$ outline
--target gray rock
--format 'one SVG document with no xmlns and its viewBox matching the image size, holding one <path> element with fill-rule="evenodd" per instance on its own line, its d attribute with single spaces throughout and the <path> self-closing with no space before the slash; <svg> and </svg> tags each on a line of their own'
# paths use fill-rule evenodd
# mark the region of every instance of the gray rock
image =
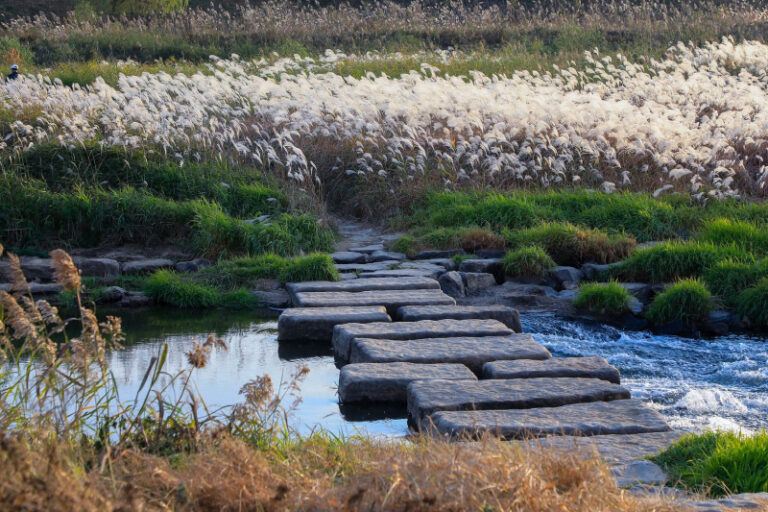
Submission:
<svg viewBox="0 0 768 512">
<path fill-rule="evenodd" d="M 662 485 L 666 483 L 667 477 L 663 470 L 659 466 L 648 460 L 633 460 L 611 465 L 611 473 L 617 486 L 621 488 L 626 488 L 637 484 L 654 485 Z"/>
<path fill-rule="evenodd" d="M 478 375 L 486 362 L 502 359 L 545 359 L 551 357 L 550 352 L 527 335 L 515 334 L 507 336 L 459 337 L 431 338 L 416 340 L 390 340 L 355 338 L 352 343 L 350 358 L 352 363 L 365 362 L 379 363 L 392 362 L 437 363 L 447 362 L 464 364 Z"/>
<path fill-rule="evenodd" d="M 613 269 L 621 265 L 621 261 L 616 263 L 606 264 L 585 263 L 581 268 L 584 279 L 594 281 L 604 280 L 608 277 L 608 273 Z"/>
<path fill-rule="evenodd" d="M 49 258 L 27 257 L 20 257 L 21 268 L 27 280 L 30 281 L 49 282 L 53 280 L 54 269 L 51 266 L 52 260 Z M 0 261 L 0 275 L 10 280 L 10 267 L 7 261 Z"/>
<path fill-rule="evenodd" d="M 453 249 L 451 250 L 430 250 L 422 251 L 415 255 L 412 259 L 417 260 L 425 260 L 439 258 L 451 258 L 458 254 L 462 254 L 465 252 L 461 249 Z"/>
<path fill-rule="evenodd" d="M 490 287 L 497 285 L 496 279 L 492 274 L 484 273 L 464 272 L 460 272 L 465 288 L 467 294 L 472 294 Z"/>
<path fill-rule="evenodd" d="M 615 367 L 609 364 L 605 358 L 598 356 L 589 356 L 585 357 L 560 357 L 539 361 L 530 360 L 498 361 L 488 363 L 483 366 L 482 379 L 510 379 L 548 377 L 552 378 L 565 377 L 577 377 L 601 379 L 620 385 L 620 373 Z"/>
<path fill-rule="evenodd" d="M 393 252 L 382 251 L 375 251 L 369 255 L 369 259 L 371 262 L 388 261 L 394 260 L 397 261 L 403 261 L 407 258 L 405 254 Z"/>
<path fill-rule="evenodd" d="M 465 296 L 466 292 L 463 280 L 460 274 L 455 271 L 451 271 L 445 273 L 439 277 L 439 285 L 444 292 L 450 296 L 456 298 Z"/>
<path fill-rule="evenodd" d="M 547 275 L 555 281 L 557 289 L 571 289 L 578 285 L 583 276 L 582 271 L 576 268 L 567 266 L 559 266 L 548 270 Z"/>
<path fill-rule="evenodd" d="M 339 275 L 339 279 L 342 281 L 347 281 L 351 280 L 358 279 L 358 275 L 354 273 L 342 273 L 340 274 Z"/>
<path fill-rule="evenodd" d="M 332 252 L 331 256 L 335 263 L 345 264 L 360 263 L 365 263 L 367 259 L 366 255 L 362 253 L 349 251 Z"/>
<path fill-rule="evenodd" d="M 384 251 L 384 244 L 374 244 L 366 246 L 358 247 L 354 247 L 349 249 L 350 252 L 354 252 L 367 254 L 371 254 L 377 251 Z"/>
<path fill-rule="evenodd" d="M 365 324 L 353 323 L 335 326 L 333 334 L 333 343 L 334 353 L 338 359 L 345 361 L 349 359 L 352 340 L 358 338 L 398 340 L 418 340 L 426 338 L 438 338 L 468 336 L 506 336 L 513 332 L 503 324 L 494 320 L 443 320 L 437 321 L 425 320 L 416 322 L 374 323 Z"/>
<path fill-rule="evenodd" d="M 557 293 L 556 297 L 566 301 L 573 302 L 578 294 L 578 290 L 574 289 L 566 289 Z"/>
<path fill-rule="evenodd" d="M 401 267 L 408 268 L 412 265 L 419 264 L 428 263 L 434 265 L 442 266 L 444 270 L 449 271 L 455 270 L 457 267 L 455 260 L 451 258 L 433 258 L 417 262 L 407 261 L 402 264 Z"/>
<path fill-rule="evenodd" d="M 488 305 L 486 306 L 406 306 L 399 309 L 397 313 L 398 320 L 411 322 L 423 320 L 462 319 L 491 319 L 496 320 L 504 324 L 516 333 L 521 333 L 522 329 L 519 312 L 513 308 L 501 305 Z"/>
<path fill-rule="evenodd" d="M 93 258 L 73 257 L 73 261 L 80 271 L 82 276 L 89 277 L 112 277 L 120 275 L 120 265 L 118 261 L 110 258 Z"/>
<path fill-rule="evenodd" d="M 644 307 L 643 303 L 633 295 L 629 300 L 627 307 L 631 313 L 638 316 L 642 314 Z"/>
<path fill-rule="evenodd" d="M 400 263 L 399 261 L 393 260 L 388 260 L 386 261 L 382 261 L 370 263 L 362 263 L 336 264 L 335 266 L 339 272 L 370 272 L 382 270 L 387 270 Z"/>
<path fill-rule="evenodd" d="M 412 269 L 433 272 L 442 273 L 446 271 L 446 267 L 444 265 L 440 265 L 426 261 L 406 261 L 397 266 L 398 269 Z M 453 261 L 449 260 L 445 260 L 448 261 Z"/>
<path fill-rule="evenodd" d="M 480 249 L 475 251 L 475 255 L 479 258 L 486 259 L 503 258 L 508 251 L 505 249 Z"/>
<path fill-rule="evenodd" d="M 158 258 L 153 259 L 147 259 L 134 261 L 123 264 L 122 273 L 129 274 L 150 273 L 161 269 L 173 267 L 174 262 L 168 259 Z"/>
<path fill-rule="evenodd" d="M 455 300 L 439 290 L 428 289 L 426 290 L 384 290 L 353 292 L 307 292 L 295 294 L 293 302 L 296 307 L 330 307 L 353 306 L 371 306 L 382 305 L 386 307 L 390 314 L 394 314 L 399 307 L 407 305 L 455 305 Z M 376 279 L 360 280 L 348 281 L 348 283 L 364 281 L 376 281 Z"/>
<path fill-rule="evenodd" d="M 111 303 L 115 303 L 121 301 L 126 294 L 126 291 L 122 288 L 118 286 L 111 286 L 103 289 L 100 294 L 98 298 L 97 302 L 102 304 Z"/>
<path fill-rule="evenodd" d="M 333 334 L 333 330 L 336 325 L 350 323 L 392 322 L 384 306 L 370 306 L 368 307 L 315 308 L 294 308 L 285 310 L 278 319 L 278 339 L 282 341 L 306 340 L 319 341 L 331 341 Z"/>
<path fill-rule="evenodd" d="M 502 438 L 515 439 L 553 435 L 580 435 L 584 436 L 618 434 L 632 434 L 669 431 L 669 427 L 659 413 L 645 406 L 638 400 L 616 400 L 607 402 L 576 403 L 563 406 L 527 409 L 451 411 L 438 411 L 430 416 L 434 429 L 430 428 L 432 433 L 455 438 L 473 437 L 485 432 L 490 432 Z"/>
<path fill-rule="evenodd" d="M 704 326 L 705 330 L 716 335 L 722 336 L 727 335 L 730 331 L 730 326 L 732 322 L 732 315 L 727 311 L 711 311 Z"/>
<path fill-rule="evenodd" d="M 177 272 L 184 273 L 192 273 L 211 266 L 213 265 L 213 262 L 210 260 L 202 258 L 197 258 L 192 260 L 178 262 L 173 266 Z"/>
<path fill-rule="evenodd" d="M 289 306 L 291 302 L 290 296 L 287 291 L 281 289 L 279 290 L 254 290 L 250 292 L 252 296 L 257 299 L 259 305 L 263 307 L 284 308 Z"/>
<path fill-rule="evenodd" d="M 472 259 L 466 260 L 460 263 L 459 268 L 460 272 L 488 273 L 497 276 L 501 273 L 503 273 L 501 268 L 500 259 L 496 258 L 490 259 Z"/>
<path fill-rule="evenodd" d="M 397 278 L 351 281 L 316 281 L 296 283 L 287 283 L 286 288 L 293 298 L 296 293 L 309 292 L 356 292 L 382 290 L 421 290 L 430 289 L 439 290 L 440 286 L 438 282 L 432 279 L 420 277 L 413 278 Z"/>
<path fill-rule="evenodd" d="M 408 411 L 410 419 L 417 425 L 422 425 L 422 421 L 437 411 L 488 410 L 523 409 L 542 407 L 555 407 L 574 403 L 630 399 L 630 392 L 621 386 L 599 379 L 563 377 L 565 378 L 540 378 L 497 380 L 484 380 L 476 382 L 452 381 L 439 381 L 415 382 L 408 387 Z"/>
<path fill-rule="evenodd" d="M 625 290 L 635 297 L 644 304 L 648 303 L 652 297 L 652 290 L 650 285 L 643 283 L 619 283 Z"/>
<path fill-rule="evenodd" d="M 597 435 L 589 437 L 556 435 L 527 441 L 523 440 L 514 442 L 522 447 L 543 447 L 561 450 L 569 453 L 580 452 L 588 456 L 597 452 L 601 459 L 611 462 L 628 460 L 656 455 L 681 438 L 685 433 L 670 430 L 665 432 L 656 432 L 632 434 Z"/>
<path fill-rule="evenodd" d="M 749 493 L 735 494 L 724 498 L 698 501 L 696 500 L 689 500 L 680 502 L 681 506 L 688 507 L 694 512 L 723 512 L 753 510 L 768 510 L 768 493 Z"/>
<path fill-rule="evenodd" d="M 398 269 L 381 270 L 370 272 L 362 272 L 357 276 L 360 278 L 392 278 L 415 277 L 423 277 L 432 279 L 436 279 L 445 271 L 441 267 L 439 271 L 407 268 L 396 268 Z"/>
<path fill-rule="evenodd" d="M 31 282 L 28 283 L 29 289 L 34 298 L 38 299 L 38 296 L 47 295 L 55 295 L 62 291 L 63 287 L 55 283 L 43 283 Z M 0 291 L 4 291 L 10 293 L 12 287 L 10 283 L 0 284 Z"/>
<path fill-rule="evenodd" d="M 506 282 L 499 286 L 489 288 L 482 292 L 462 300 L 462 304 L 482 305 L 493 304 L 503 304 L 523 310 L 543 310 L 549 312 L 571 313 L 575 311 L 571 303 L 572 297 L 567 293 L 559 293 L 551 287 L 532 285 L 527 285 L 511 282 Z M 573 292 L 567 290 L 563 292 Z"/>
<path fill-rule="evenodd" d="M 154 303 L 153 299 L 141 292 L 126 292 L 125 296 L 121 300 L 118 305 L 122 307 L 132 308 L 149 306 Z"/>
<path fill-rule="evenodd" d="M 429 380 L 433 379 L 452 380 L 477 380 L 476 376 L 465 366 L 460 364 L 422 364 L 396 362 L 380 364 L 366 363 L 351 364 L 344 366 L 341 370 L 339 382 L 339 398 L 342 403 L 363 402 L 396 402 L 405 405 L 406 401 L 408 384 L 417 380 Z"/>
</svg>

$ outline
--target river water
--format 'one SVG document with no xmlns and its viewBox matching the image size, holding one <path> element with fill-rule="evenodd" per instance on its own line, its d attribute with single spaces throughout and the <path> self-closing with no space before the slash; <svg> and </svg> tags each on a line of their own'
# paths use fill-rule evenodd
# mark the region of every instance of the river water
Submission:
<svg viewBox="0 0 768 512">
<path fill-rule="evenodd" d="M 278 342 L 276 338 L 276 320 L 256 318 L 252 312 L 186 312 L 175 310 L 121 312 L 128 337 L 125 350 L 110 354 L 110 362 L 124 398 L 133 396 L 152 357 L 158 354 L 164 342 L 169 344 L 168 372 L 172 373 L 186 366 L 185 353 L 212 332 L 223 338 L 230 348 L 224 352 L 213 353 L 207 367 L 197 371 L 192 380 L 210 409 L 240 401 L 238 393 L 243 384 L 263 374 L 269 374 L 275 383 L 288 378 L 298 365 L 307 365 L 311 371 L 301 386 L 302 401 L 293 417 L 294 422 L 304 433 L 318 426 L 336 433 L 400 436 L 407 433 L 404 411 L 373 408 L 340 410 L 336 394 L 338 375 L 329 346 Z M 653 335 L 645 332 L 625 332 L 611 327 L 572 322 L 545 315 L 523 314 L 523 328 L 557 356 L 601 355 L 621 370 L 623 384 L 638 398 L 660 411 L 675 428 L 690 431 L 725 429 L 748 433 L 768 426 L 768 345 L 763 338 L 736 335 L 705 340 Z"/>
</svg>

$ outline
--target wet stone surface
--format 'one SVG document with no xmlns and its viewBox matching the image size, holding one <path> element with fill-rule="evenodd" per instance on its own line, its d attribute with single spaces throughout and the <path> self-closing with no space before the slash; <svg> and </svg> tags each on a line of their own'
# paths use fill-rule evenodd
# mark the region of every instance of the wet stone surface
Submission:
<svg viewBox="0 0 768 512">
<path fill-rule="evenodd" d="M 545 361 L 528 361 L 524 360 L 512 361 L 497 361 L 488 363 L 483 367 L 482 378 L 487 379 L 504 379 L 550 377 L 577 377 L 602 379 L 616 384 L 620 384 L 620 375 L 618 370 L 607 362 L 602 356 L 588 356 L 586 357 L 552 358 Z"/>
<path fill-rule="evenodd" d="M 293 304 L 298 307 L 332 307 L 355 306 L 367 306 L 384 305 L 392 315 L 400 306 L 411 305 L 454 305 L 456 301 L 439 290 L 428 290 L 384 290 L 353 292 L 304 292 L 295 294 Z M 358 283 L 362 281 L 376 281 L 376 279 L 365 280 L 359 279 L 348 283 Z"/>
<path fill-rule="evenodd" d="M 331 342 L 333 330 L 336 325 L 350 323 L 391 322 L 390 318 L 383 306 L 370 306 L 368 307 L 317 308 L 296 308 L 288 309 L 281 314 L 278 320 L 278 339 L 282 341 L 297 340 L 310 340 Z"/>
<path fill-rule="evenodd" d="M 437 320 L 448 319 L 493 319 L 501 322 L 514 331 L 518 333 L 522 331 L 519 312 L 513 308 L 501 305 L 489 305 L 485 306 L 406 306 L 399 309 L 397 313 L 397 319 L 403 321 Z"/>
</svg>

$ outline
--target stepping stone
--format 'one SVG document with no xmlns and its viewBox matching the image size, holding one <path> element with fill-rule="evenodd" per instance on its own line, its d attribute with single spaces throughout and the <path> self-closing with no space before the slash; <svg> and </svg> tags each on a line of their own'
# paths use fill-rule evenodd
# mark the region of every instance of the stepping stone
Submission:
<svg viewBox="0 0 768 512">
<path fill-rule="evenodd" d="M 458 254 L 462 254 L 465 252 L 461 249 L 454 249 L 452 250 L 430 250 L 422 251 L 415 255 L 412 259 L 417 260 L 423 260 L 441 258 L 451 258 Z"/>
<path fill-rule="evenodd" d="M 439 266 L 443 268 L 448 271 L 455 270 L 457 266 L 456 262 L 451 258 L 433 258 L 425 260 L 417 261 L 407 261 L 402 264 L 400 268 L 416 268 L 417 265 L 421 266 L 427 264 Z"/>
<path fill-rule="evenodd" d="M 357 252 L 345 251 L 341 251 L 332 253 L 331 256 L 334 262 L 340 264 L 344 264 L 365 263 L 367 258 L 365 254 Z"/>
<path fill-rule="evenodd" d="M 542 407 L 555 407 L 573 403 L 617 400 L 630 398 L 630 393 L 626 388 L 598 379 L 572 378 L 536 378 L 532 379 L 488 380 L 473 382 L 436 381 L 412 383 L 408 389 L 408 408 L 409 416 L 416 425 L 421 425 L 422 421 L 438 411 L 524 409 Z"/>
<path fill-rule="evenodd" d="M 122 269 L 122 273 L 129 274 L 150 273 L 158 270 L 173 267 L 174 263 L 172 260 L 160 258 L 156 258 L 154 259 L 146 259 L 134 261 L 123 264 Z"/>
<path fill-rule="evenodd" d="M 578 403 L 557 407 L 505 410 L 439 411 L 430 416 L 431 423 L 430 432 L 453 438 L 475 437 L 489 431 L 500 437 L 508 439 L 521 439 L 549 435 L 574 435 L 585 436 L 619 434 L 633 434 L 670 431 L 669 426 L 658 412 L 647 407 L 638 400 L 617 400 L 606 402 Z"/>
<path fill-rule="evenodd" d="M 445 265 L 430 262 L 426 261 L 406 261 L 400 264 L 397 268 L 404 269 L 414 269 L 427 271 L 442 272 L 446 271 L 446 265 L 454 262 L 451 260 L 443 260 L 445 263 Z"/>
<path fill-rule="evenodd" d="M 432 338 L 413 340 L 402 340 L 359 338 L 353 340 L 350 352 L 350 363 L 368 362 L 377 363 L 393 362 L 436 363 L 447 362 L 464 364 L 477 374 L 480 374 L 483 364 L 487 362 L 502 359 L 547 359 L 551 356 L 548 350 L 534 341 L 530 335 L 512 334 L 505 336 L 459 337 Z"/>
<path fill-rule="evenodd" d="M 483 366 L 482 379 L 520 379 L 544 377 L 556 378 L 561 377 L 578 377 L 602 379 L 620 385 L 620 372 L 602 357 L 598 356 L 583 357 L 554 358 L 544 361 L 497 361 L 488 363 Z"/>
<path fill-rule="evenodd" d="M 338 264 L 334 265 L 339 272 L 371 272 L 381 270 L 387 270 L 394 266 L 399 264 L 401 262 L 394 260 L 388 260 L 384 261 L 367 263 L 360 263 Z"/>
<path fill-rule="evenodd" d="M 524 441 L 517 441 L 518 445 L 525 448 L 547 447 L 571 453 L 581 452 L 588 456 L 597 452 L 602 459 L 609 462 L 624 461 L 656 455 L 681 438 L 685 432 L 669 430 L 665 432 L 655 432 L 635 434 L 622 434 L 598 435 L 589 437 L 567 436 L 554 436 Z"/>
<path fill-rule="evenodd" d="M 364 307 L 297 308 L 285 310 L 278 319 L 278 339 L 282 341 L 297 340 L 331 341 L 333 333 L 333 328 L 339 324 L 351 323 L 392 322 L 383 305 Z"/>
<path fill-rule="evenodd" d="M 371 254 L 377 251 L 384 251 L 384 244 L 374 244 L 370 245 L 361 247 L 354 247 L 349 249 L 350 252 L 356 252 L 360 253 Z"/>
<path fill-rule="evenodd" d="M 375 251 L 369 255 L 370 262 L 388 261 L 392 260 L 403 261 L 406 259 L 406 255 L 402 253 L 389 252 L 381 250 L 382 251 Z"/>
<path fill-rule="evenodd" d="M 298 307 L 328 307 L 384 305 L 389 312 L 393 313 L 400 307 L 406 305 L 454 305 L 456 300 L 444 294 L 441 290 L 428 289 L 426 290 L 385 290 L 350 292 L 304 292 L 295 294 L 293 304 Z M 359 279 L 351 282 L 376 281 L 378 279 Z"/>
<path fill-rule="evenodd" d="M 503 323 L 515 332 L 522 332 L 519 312 L 513 308 L 501 305 L 489 305 L 487 306 L 406 306 L 399 309 L 396 316 L 398 320 L 410 322 L 424 320 L 459 319 L 493 319 Z"/>
<path fill-rule="evenodd" d="M 437 280 L 438 276 L 446 271 L 442 268 L 438 271 L 431 271 L 418 269 L 398 268 L 400 269 L 381 270 L 370 272 L 361 272 L 359 275 L 360 278 L 391 278 L 414 277 L 423 277 Z"/>
<path fill-rule="evenodd" d="M 334 329 L 333 338 L 334 353 L 340 361 L 349 361 L 352 340 L 356 338 L 394 340 L 419 340 L 427 338 L 494 336 L 506 336 L 513 332 L 502 323 L 492 320 L 446 320 L 436 321 L 427 320 L 416 322 L 406 322 L 339 325 Z"/>
<path fill-rule="evenodd" d="M 430 289 L 439 290 L 440 286 L 438 282 L 432 279 L 420 277 L 414 277 L 412 278 L 396 278 L 369 280 L 349 282 L 350 281 L 316 281 L 293 283 L 286 284 L 286 288 L 293 298 L 296 293 L 309 292 L 355 292 L 381 290 L 407 290 Z"/>
<path fill-rule="evenodd" d="M 466 260 L 460 263 L 459 268 L 460 272 L 481 273 L 488 273 L 496 275 L 501 270 L 500 259 L 496 258 L 492 258 L 488 259 L 472 259 Z"/>
<path fill-rule="evenodd" d="M 339 399 L 341 403 L 364 402 L 398 402 L 405 405 L 406 401 L 408 384 L 417 380 L 441 379 L 446 380 L 466 380 L 477 381 L 476 376 L 466 366 L 459 364 L 419 364 L 395 362 L 382 364 L 363 363 L 346 365 L 341 370 L 339 382 Z"/>
</svg>

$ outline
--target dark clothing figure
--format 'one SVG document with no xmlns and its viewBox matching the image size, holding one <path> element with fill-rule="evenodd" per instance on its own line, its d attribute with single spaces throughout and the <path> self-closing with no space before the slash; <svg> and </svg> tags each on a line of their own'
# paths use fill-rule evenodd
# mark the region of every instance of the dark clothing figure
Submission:
<svg viewBox="0 0 768 512">
<path fill-rule="evenodd" d="M 12 71 L 11 74 L 8 75 L 7 79 L 10 80 L 16 80 L 20 75 L 18 71 Z"/>
</svg>

